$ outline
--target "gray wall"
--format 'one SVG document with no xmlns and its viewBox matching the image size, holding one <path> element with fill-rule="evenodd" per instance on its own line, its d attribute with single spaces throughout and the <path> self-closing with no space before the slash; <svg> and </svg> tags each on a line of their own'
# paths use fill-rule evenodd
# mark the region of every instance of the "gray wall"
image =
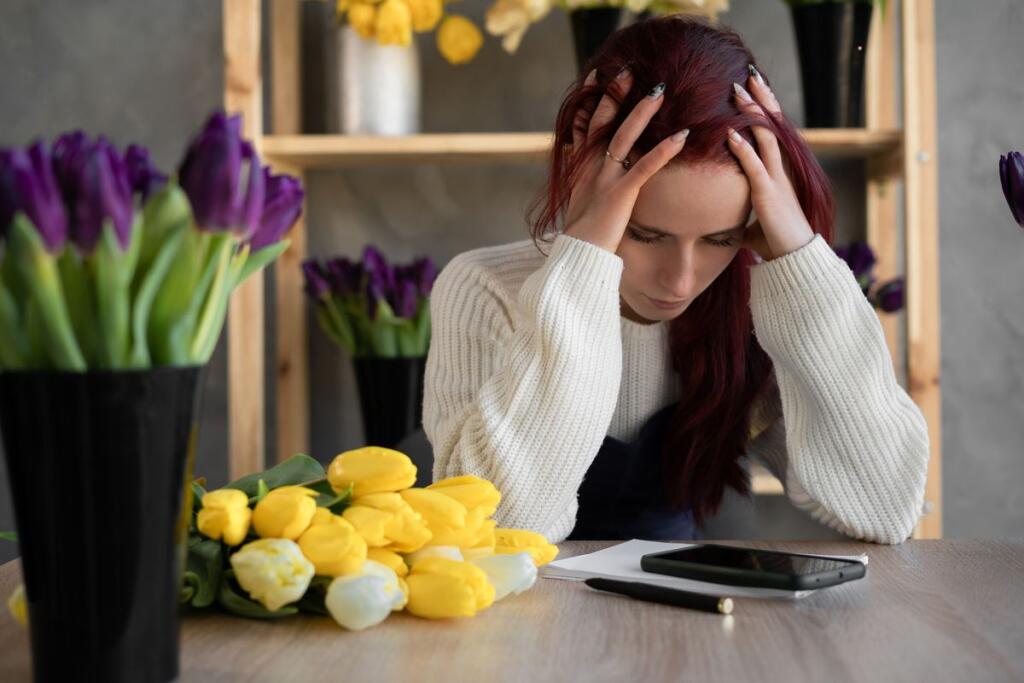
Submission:
<svg viewBox="0 0 1024 683">
<path fill-rule="evenodd" d="M 1013 226 L 999 192 L 995 161 L 1002 150 L 1024 147 L 1022 127 L 1024 51 L 1019 46 L 1024 6 L 1013 0 L 986 0 L 983 12 L 973 3 L 937 0 L 941 176 L 945 521 L 948 536 L 1019 536 L 1024 512 L 1024 465 L 1019 464 L 1024 356 L 1016 343 L 1024 338 L 1024 312 L 1018 304 L 1016 270 L 1024 257 L 1024 236 Z M 140 3 L 132 0 L 73 1 L 4 0 L 0 20 L 0 145 L 18 144 L 76 126 L 148 145 L 163 168 L 172 169 L 184 140 L 222 98 L 220 3 L 209 0 Z M 524 209 L 544 179 L 541 166 L 455 166 L 419 165 L 314 173 L 309 178 L 312 254 L 358 256 L 364 243 L 373 242 L 396 260 L 426 253 L 441 263 L 465 249 L 524 237 Z M 574 68 L 568 19 L 558 10 L 528 32 L 517 56 L 506 55 L 492 37 L 471 64 L 452 68 L 438 55 L 431 35 L 417 36 L 424 74 L 423 130 L 434 131 L 548 130 Z M 311 327 L 313 455 L 325 461 L 339 451 L 361 445 L 359 410 L 348 361 Z M 785 5 L 772 0 L 736 0 L 724 20 L 742 32 L 772 80 L 784 108 L 799 121 L 801 100 L 796 60 Z M 216 485 L 225 483 L 226 421 L 225 363 L 223 344 L 215 355 L 206 386 L 197 470 Z M 839 201 L 839 241 L 858 238 L 863 231 L 862 165 L 857 162 L 828 163 Z M 829 535 L 778 498 L 739 513 L 759 520 L 753 532 L 771 537 Z M 322 132 L 321 66 L 308 65 L 308 132 Z M 319 5 L 306 8 L 308 55 L 317 56 Z M 0 529 L 14 528 L 8 494 L 0 492 Z M 479 21 L 488 2 L 471 0 L 458 8 Z M 0 547 L 0 561 L 15 555 L 14 546 Z M 6 488 L 6 475 L 0 465 L 0 487 Z"/>
</svg>

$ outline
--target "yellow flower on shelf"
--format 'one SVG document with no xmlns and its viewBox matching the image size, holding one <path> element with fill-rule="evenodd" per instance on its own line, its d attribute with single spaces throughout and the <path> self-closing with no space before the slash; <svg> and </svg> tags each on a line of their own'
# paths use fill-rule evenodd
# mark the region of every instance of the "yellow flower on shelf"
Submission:
<svg viewBox="0 0 1024 683">
<path fill-rule="evenodd" d="M 261 500 L 257 503 L 252 516 L 252 524 L 257 534 L 264 538 L 282 538 L 294 541 L 309 527 L 317 508 L 314 498 L 318 494 L 314 490 L 299 486 L 283 486 L 272 490 Z"/>
<path fill-rule="evenodd" d="M 554 559 L 558 553 L 557 546 L 550 544 L 543 535 L 529 530 L 497 528 L 495 532 L 496 539 L 495 554 L 511 554 L 523 552 L 529 552 L 536 566 L 540 567 Z"/>
<path fill-rule="evenodd" d="M 383 45 L 399 45 L 406 46 L 412 43 L 412 15 L 409 7 L 404 0 L 385 0 L 379 6 L 376 18 L 375 29 L 377 41 Z"/>
<path fill-rule="evenodd" d="M 372 560 L 389 567 L 394 571 L 398 577 L 405 577 L 408 573 L 409 569 L 405 560 L 401 555 L 392 551 L 381 548 L 368 548 L 367 555 L 367 560 Z"/>
<path fill-rule="evenodd" d="M 7 606 L 10 613 L 15 620 L 23 627 L 27 627 L 28 623 L 28 615 L 27 604 L 25 594 L 24 584 L 19 583 L 7 600 Z"/>
<path fill-rule="evenodd" d="M 349 8 L 347 12 L 348 22 L 359 36 L 366 39 L 370 39 L 374 37 L 377 12 L 375 5 L 364 2 L 354 2 Z"/>
<path fill-rule="evenodd" d="M 340 492 L 352 486 L 354 499 L 371 494 L 383 492 L 396 492 L 415 485 L 417 469 L 407 455 L 392 449 L 374 446 L 368 446 L 341 453 L 334 458 L 328 467 L 327 478 L 335 492 Z"/>
<path fill-rule="evenodd" d="M 365 541 L 351 524 L 337 515 L 333 515 L 325 508 L 318 508 L 313 522 L 298 540 L 298 544 L 303 553 L 313 564 L 317 575 L 337 577 L 359 573 L 367 556 L 367 546 Z M 320 514 L 321 510 L 325 512 L 327 516 Z"/>
<path fill-rule="evenodd" d="M 441 557 L 427 557 L 413 565 L 406 580 L 409 590 L 409 599 L 406 608 L 410 613 L 420 617 L 436 619 L 465 616 L 472 616 L 494 603 L 495 590 L 482 569 L 467 562 L 461 562 Z"/>
<path fill-rule="evenodd" d="M 442 0 L 406 0 L 411 12 L 413 30 L 417 32 L 425 32 L 434 29 L 440 20 L 443 13 Z"/>
<path fill-rule="evenodd" d="M 307 559 L 294 541 L 280 538 L 263 538 L 247 544 L 230 556 L 230 562 L 239 585 L 255 600 L 271 611 L 276 611 L 285 605 L 298 600 L 304 595 L 315 572 L 313 564 Z"/>
<path fill-rule="evenodd" d="M 487 10 L 485 16 L 485 27 L 489 34 L 502 37 L 502 48 L 511 55 L 517 51 L 523 36 L 530 25 L 539 21 L 550 11 L 552 4 L 549 0 L 497 0 Z"/>
<path fill-rule="evenodd" d="M 436 41 L 438 49 L 446 60 L 452 64 L 462 64 L 471 61 L 481 49 L 483 42 L 483 37 L 481 31 L 472 21 L 461 15 L 447 15 L 436 32 Z"/>
<path fill-rule="evenodd" d="M 381 547 L 399 553 L 409 553 L 419 549 L 429 542 L 432 535 L 422 515 L 415 511 L 398 493 L 386 492 L 362 496 L 356 499 L 353 504 L 344 510 L 343 517 L 353 525 L 370 547 Z"/>
<path fill-rule="evenodd" d="M 249 529 L 252 514 L 246 494 L 240 490 L 226 488 L 204 493 L 201 502 L 202 507 L 197 514 L 197 527 L 201 533 L 214 540 L 221 540 L 229 546 L 237 545 L 244 540 Z"/>
<path fill-rule="evenodd" d="M 501 499 L 500 493 L 491 481 L 472 475 L 464 475 L 444 479 L 429 485 L 426 489 L 442 493 L 459 501 L 471 512 L 475 511 L 479 508 L 482 515 L 486 518 L 494 514 Z"/>
</svg>

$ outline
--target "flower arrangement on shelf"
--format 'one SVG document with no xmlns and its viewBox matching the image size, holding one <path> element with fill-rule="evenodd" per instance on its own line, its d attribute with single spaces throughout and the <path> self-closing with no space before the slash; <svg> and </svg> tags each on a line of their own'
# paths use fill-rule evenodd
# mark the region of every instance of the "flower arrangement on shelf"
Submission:
<svg viewBox="0 0 1024 683">
<path fill-rule="evenodd" d="M 1024 228 L 1024 154 L 1018 151 L 1012 151 L 1000 156 L 999 165 L 999 171 L 1001 186 L 1006 200 L 1009 206 L 1012 218 L 1020 227 Z"/>
<path fill-rule="evenodd" d="M 559 549 L 532 531 L 497 528 L 492 517 L 502 496 L 491 482 L 470 475 L 447 479 L 415 489 L 416 467 L 405 454 L 391 449 L 369 446 L 338 454 L 326 470 L 316 460 L 300 454 L 264 472 L 247 476 L 221 489 L 206 492 L 199 480 L 193 483 L 197 505 L 191 520 L 188 565 L 182 585 L 181 601 L 197 609 L 216 605 L 236 615 L 255 618 L 278 618 L 305 612 L 330 616 L 345 629 L 360 630 L 379 624 L 396 610 L 431 619 L 472 616 L 505 597 L 531 588 L 537 577 L 537 568 L 554 559 Z"/>
<path fill-rule="evenodd" d="M 130 369 L 207 363 L 222 329 L 231 291 L 282 253 L 289 245 L 284 236 L 301 212 L 303 192 L 298 179 L 263 168 L 251 144 L 241 138 L 241 120 L 216 111 L 189 146 L 173 180 L 151 165 L 147 150 L 134 144 L 121 152 L 105 138 L 90 139 L 81 130 L 59 135 L 51 146 L 39 140 L 26 149 L 0 149 L 0 370 L 53 368 L 59 370 Z"/>
<path fill-rule="evenodd" d="M 338 24 L 348 23 L 358 35 L 365 39 L 374 40 L 383 45 L 411 46 L 413 33 L 425 33 L 436 30 L 436 45 L 443 57 L 451 64 L 461 64 L 471 61 L 482 46 L 483 36 L 474 22 L 463 15 L 448 13 L 444 7 L 454 0 L 335 0 L 335 17 Z"/>
<path fill-rule="evenodd" d="M 429 296 L 438 271 L 430 257 L 419 257 L 406 264 L 391 264 L 374 245 L 367 245 L 359 262 L 353 262 L 343 257 L 330 259 L 322 262 L 309 258 L 302 265 L 306 285 L 305 290 L 316 310 L 316 316 L 321 328 L 334 343 L 347 350 L 352 357 L 406 358 L 426 356 L 430 338 L 430 319 Z"/>
<path fill-rule="evenodd" d="M 861 241 L 837 247 L 833 250 L 847 263 L 861 287 L 865 295 L 874 307 L 885 312 L 896 312 L 903 308 L 904 302 L 904 278 L 896 278 L 880 284 L 872 272 L 877 259 L 870 246 L 865 242 Z"/>
</svg>

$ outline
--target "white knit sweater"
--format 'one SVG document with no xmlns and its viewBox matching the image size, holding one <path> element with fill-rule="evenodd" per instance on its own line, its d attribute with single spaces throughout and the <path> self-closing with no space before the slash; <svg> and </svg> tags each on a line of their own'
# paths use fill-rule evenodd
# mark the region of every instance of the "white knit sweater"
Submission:
<svg viewBox="0 0 1024 683">
<path fill-rule="evenodd" d="M 495 516 L 499 526 L 532 529 L 556 543 L 566 539 L 575 525 L 578 489 L 606 434 L 629 442 L 648 418 L 680 396 L 668 351 L 668 322 L 643 325 L 620 316 L 619 284 L 624 264 L 619 256 L 586 241 L 560 233 L 545 258 L 529 239 L 460 253 L 445 266 L 435 282 L 431 296 L 432 336 L 426 368 L 423 426 L 434 453 L 433 479 L 472 474 L 492 480 L 503 496 Z M 747 449 L 780 479 L 792 503 L 847 536 L 882 543 L 899 543 L 908 538 L 922 513 L 929 444 L 924 416 L 897 382 L 880 323 L 846 263 L 818 236 L 799 250 L 751 268 L 751 307 L 756 338 L 773 361 L 777 389 L 758 406 L 767 429 L 754 430 Z"/>
</svg>

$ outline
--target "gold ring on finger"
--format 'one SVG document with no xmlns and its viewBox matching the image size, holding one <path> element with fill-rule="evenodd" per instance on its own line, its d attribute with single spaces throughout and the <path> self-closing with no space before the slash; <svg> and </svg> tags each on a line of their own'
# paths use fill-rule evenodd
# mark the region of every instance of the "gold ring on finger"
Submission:
<svg viewBox="0 0 1024 683">
<path fill-rule="evenodd" d="M 608 157 L 617 162 L 623 165 L 623 167 L 627 169 L 630 167 L 631 163 L 628 159 L 620 159 L 616 157 L 610 153 L 610 148 L 605 153 Z"/>
</svg>

